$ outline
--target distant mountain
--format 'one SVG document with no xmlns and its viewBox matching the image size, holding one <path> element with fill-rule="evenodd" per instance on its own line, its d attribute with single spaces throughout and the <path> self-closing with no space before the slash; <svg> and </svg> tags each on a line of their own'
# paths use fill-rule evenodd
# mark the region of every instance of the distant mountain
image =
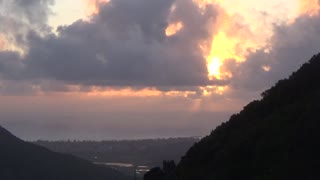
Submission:
<svg viewBox="0 0 320 180">
<path fill-rule="evenodd" d="M 181 156 L 185 154 L 190 147 L 201 139 L 194 137 L 188 137 L 186 138 L 179 138 L 157 139 L 131 140 L 109 141 L 39 141 L 34 142 L 35 144 L 40 145 L 49 149 L 55 152 L 59 152 L 73 155 L 80 158 L 88 160 L 92 162 L 115 162 L 128 163 L 136 165 L 140 165 L 152 167 L 161 165 L 163 160 L 166 159 L 175 160 L 176 162 L 180 160 Z"/>
<path fill-rule="evenodd" d="M 287 79 L 279 81 L 276 85 L 262 94 L 262 99 L 253 102 L 249 104 L 238 114 L 233 115 L 228 122 L 224 123 L 218 127 L 208 136 L 204 138 L 193 146 L 182 159 L 173 173 L 168 174 L 161 179 L 182 180 L 295 180 L 309 180 L 320 179 L 320 54 L 315 56 Z"/>
<path fill-rule="evenodd" d="M 49 151 L 45 148 L 29 143 L 22 141 L 0 126 L 0 179 L 3 180 L 125 180 L 126 178 L 121 174 L 111 169 L 94 165 L 88 161 L 77 158 L 70 155 L 66 155 Z"/>
</svg>

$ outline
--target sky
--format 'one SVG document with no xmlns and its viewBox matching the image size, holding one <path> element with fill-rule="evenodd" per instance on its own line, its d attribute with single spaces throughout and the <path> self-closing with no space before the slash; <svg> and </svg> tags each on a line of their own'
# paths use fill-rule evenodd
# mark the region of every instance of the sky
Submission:
<svg viewBox="0 0 320 180">
<path fill-rule="evenodd" d="M 77 139 L 82 140 L 127 139 L 197 136 L 205 136 L 217 126 L 228 119 L 231 115 L 240 111 L 244 105 L 255 99 L 259 99 L 262 92 L 272 86 L 279 80 L 287 77 L 315 54 L 320 52 L 320 21 L 319 0 L 147 0 L 0 0 L 0 124 L 22 138 L 28 140 L 46 139 L 51 140 Z"/>
</svg>

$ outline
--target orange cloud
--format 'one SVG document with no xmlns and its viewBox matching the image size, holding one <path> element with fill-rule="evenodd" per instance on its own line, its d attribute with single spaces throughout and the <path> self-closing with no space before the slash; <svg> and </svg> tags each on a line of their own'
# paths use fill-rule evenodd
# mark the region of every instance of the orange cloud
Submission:
<svg viewBox="0 0 320 180">
<path fill-rule="evenodd" d="M 104 3 L 108 3 L 111 1 L 109 0 L 84 0 L 85 2 L 85 12 L 87 16 L 90 16 L 98 13 L 99 11 L 99 4 Z"/>
<path fill-rule="evenodd" d="M 166 31 L 166 36 L 171 36 L 175 34 L 183 28 L 183 24 L 182 22 L 179 22 L 175 23 L 169 24 L 168 28 L 167 26 L 165 33 Z"/>
<path fill-rule="evenodd" d="M 80 94 L 84 94 L 87 96 L 107 97 L 159 97 L 163 96 L 172 97 L 179 97 L 188 98 L 196 95 L 196 92 L 192 91 L 170 91 L 166 92 L 160 91 L 154 88 L 148 88 L 139 90 L 135 90 L 130 88 L 114 89 L 109 89 L 111 88 L 105 89 L 97 87 L 93 87 L 89 92 L 84 93 L 80 93 Z"/>
<path fill-rule="evenodd" d="M 154 89 L 150 89 L 134 90 L 130 89 L 132 88 L 120 89 L 108 89 L 94 88 L 89 92 L 88 91 L 87 95 L 92 96 L 96 96 L 115 97 L 148 97 L 161 96 L 162 94 L 162 92 Z"/>
<path fill-rule="evenodd" d="M 319 14 L 320 6 L 318 0 L 299 0 L 299 10 L 300 14 L 307 14 L 312 16 L 315 15 Z"/>
<path fill-rule="evenodd" d="M 3 50 L 7 49 L 7 44 L 6 40 L 2 34 L 0 34 L 0 51 Z"/>
</svg>

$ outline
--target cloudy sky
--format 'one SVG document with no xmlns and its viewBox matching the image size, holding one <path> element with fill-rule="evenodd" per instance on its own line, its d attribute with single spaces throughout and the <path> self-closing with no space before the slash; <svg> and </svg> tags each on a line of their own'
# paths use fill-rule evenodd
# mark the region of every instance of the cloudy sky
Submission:
<svg viewBox="0 0 320 180">
<path fill-rule="evenodd" d="M 261 93 L 280 79 L 287 77 L 315 54 L 320 52 L 320 20 L 318 0 L 144 0 L 0 0 L 0 124 L 22 138 L 27 140 L 44 139 L 56 140 L 61 139 L 126 139 L 181 136 L 202 136 L 207 134 L 218 125 L 253 99 L 257 99 Z"/>
</svg>

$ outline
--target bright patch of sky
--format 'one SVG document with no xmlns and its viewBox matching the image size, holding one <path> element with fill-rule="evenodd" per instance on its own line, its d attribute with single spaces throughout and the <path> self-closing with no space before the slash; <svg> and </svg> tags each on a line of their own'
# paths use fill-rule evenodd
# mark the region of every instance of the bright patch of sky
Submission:
<svg viewBox="0 0 320 180">
<path fill-rule="evenodd" d="M 80 19 L 82 19 L 86 17 L 85 12 L 86 8 L 86 4 L 84 1 L 74 0 L 56 0 L 54 7 L 52 8 L 53 14 L 49 19 L 49 23 L 52 27 L 57 28 L 58 26 L 71 24 L 72 23 Z"/>
</svg>

